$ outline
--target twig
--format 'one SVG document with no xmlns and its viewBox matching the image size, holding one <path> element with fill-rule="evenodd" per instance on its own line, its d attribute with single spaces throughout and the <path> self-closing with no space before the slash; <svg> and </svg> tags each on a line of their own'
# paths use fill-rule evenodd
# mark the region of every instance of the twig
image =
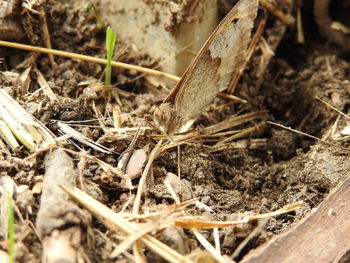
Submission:
<svg viewBox="0 0 350 263">
<path fill-rule="evenodd" d="M 238 141 L 230 142 L 232 143 L 227 143 L 220 145 L 215 146 L 217 147 L 211 147 L 207 150 L 210 152 L 218 152 L 223 150 L 236 149 L 255 149 L 262 148 L 266 147 L 267 143 L 267 138 L 255 139 L 249 138 L 251 139 L 243 139 Z"/>
<path fill-rule="evenodd" d="M 232 116 L 229 118 L 223 121 L 205 128 L 204 130 L 206 135 L 207 134 L 214 134 L 227 129 L 232 128 L 250 121 L 255 120 L 259 118 L 264 118 L 262 117 L 266 116 L 267 111 L 256 111 L 258 112 L 254 112 L 243 114 L 236 116 Z"/>
<path fill-rule="evenodd" d="M 128 164 L 133 153 L 135 149 L 136 143 L 140 135 L 143 122 L 143 120 L 142 120 L 138 127 L 138 128 L 135 135 L 134 136 L 130 144 L 126 150 L 122 153 L 118 160 L 119 162 L 125 155 L 125 159 L 123 162 L 123 164 L 121 168 L 122 171 L 125 172 Z"/>
<path fill-rule="evenodd" d="M 239 132 L 224 139 L 218 142 L 217 144 L 213 145 L 213 148 L 220 146 L 225 143 L 238 139 L 240 139 L 244 137 L 249 136 L 255 132 L 259 132 L 265 125 L 267 123 L 264 121 L 261 122 L 253 126 L 243 129 Z"/>
<path fill-rule="evenodd" d="M 214 221 L 198 220 L 191 216 L 186 218 L 184 217 L 179 219 L 175 219 L 175 226 L 184 228 L 189 229 L 211 229 L 220 227 L 231 227 L 236 226 L 247 223 L 251 221 L 267 218 L 283 214 L 294 211 L 302 206 L 303 202 L 299 201 L 292 204 L 288 204 L 281 208 L 272 212 L 257 215 L 247 216 L 240 220 L 224 221 Z"/>
<path fill-rule="evenodd" d="M 13 263 L 15 262 L 14 257 L 13 251 L 14 247 L 14 236 L 10 237 L 15 233 L 10 228 L 14 228 L 14 217 L 10 221 L 11 214 L 13 211 L 13 197 L 16 191 L 16 185 L 12 178 L 6 175 L 2 175 L 0 178 L 0 262 L 6 262 Z"/>
<path fill-rule="evenodd" d="M 346 148 L 333 143 L 328 142 L 321 139 L 317 137 L 300 131 L 293 129 L 294 128 L 284 126 L 284 125 L 269 121 L 266 122 L 266 123 L 282 128 L 298 134 L 308 137 L 323 143 L 327 145 L 336 147 L 341 149 L 347 152 L 350 152 L 350 150 Z"/>
<path fill-rule="evenodd" d="M 110 154 L 114 153 L 119 154 L 98 143 L 95 142 L 89 138 L 85 136 L 68 125 L 64 123 L 59 121 L 60 122 L 57 122 L 58 127 L 64 134 L 74 138 L 75 139 L 80 142 L 89 146 L 94 149 L 103 153 Z"/>
<path fill-rule="evenodd" d="M 243 104 L 247 103 L 247 100 L 243 99 L 233 95 L 225 93 L 226 92 L 219 92 L 218 95 L 218 97 L 222 97 L 221 98 L 229 100 L 235 103 L 239 102 L 240 103 L 245 103 Z M 230 90 L 231 86 L 231 83 L 230 86 L 227 91 L 227 92 L 232 93 Z M 239 75 L 239 76 L 242 74 L 237 74 L 234 76 Z"/>
<path fill-rule="evenodd" d="M 56 144 L 54 137 L 55 137 L 42 123 L 37 120 L 31 115 L 24 110 L 22 106 L 7 93 L 4 89 L 0 89 L 0 120 L 2 119 L 11 130 L 15 137 L 25 146 L 30 150 L 33 150 L 37 147 L 44 147 L 47 145 Z"/>
<path fill-rule="evenodd" d="M 133 224 L 122 217 L 104 205 L 94 199 L 88 195 L 77 188 L 74 188 L 73 190 L 63 187 L 61 188 L 72 198 L 76 200 L 90 211 L 101 218 L 103 223 L 108 223 L 108 227 L 112 226 L 121 230 L 125 233 L 130 234 L 134 234 L 138 229 L 135 224 Z M 158 254 L 162 257 L 170 262 L 175 263 L 181 262 L 188 263 L 192 262 L 177 252 L 150 235 L 147 234 L 140 238 L 140 239 L 148 248 Z"/>
<path fill-rule="evenodd" d="M 75 155 L 80 156 L 98 164 L 104 172 L 109 173 L 118 177 L 122 179 L 123 180 L 121 184 L 120 183 L 120 187 L 128 189 L 133 189 L 132 183 L 130 179 L 123 172 L 117 168 L 101 160 L 94 156 L 90 155 L 85 152 L 77 152 L 73 150 L 62 148 L 56 145 L 51 145 L 51 146 L 37 150 L 32 154 L 23 159 L 23 161 L 27 161 L 31 159 L 36 157 L 44 152 L 54 149 L 60 148 L 67 152 L 68 152 Z"/>
<path fill-rule="evenodd" d="M 197 239 L 201 244 L 219 263 L 224 263 L 228 261 L 212 246 L 198 230 L 194 229 L 192 229 L 193 234 L 194 234 Z"/>
<path fill-rule="evenodd" d="M 15 137 L 11 131 L 11 130 L 7 124 L 3 121 L 0 118 L 0 138 L 2 138 L 10 147 L 14 152 L 17 148 L 18 150 L 19 145 Z"/>
<path fill-rule="evenodd" d="M 55 93 L 54 93 L 49 85 L 42 74 L 38 69 L 34 70 L 36 71 L 38 84 L 39 84 L 40 88 L 39 90 L 43 90 L 44 94 L 53 102 L 58 101 L 58 99 Z M 52 67 L 55 67 L 56 65 L 54 61 L 52 63 Z M 38 91 L 37 89 L 36 93 Z M 32 96 L 34 94 L 33 92 Z"/>
<path fill-rule="evenodd" d="M 134 204 L 133 211 L 134 214 L 138 214 L 139 209 L 142 195 L 146 181 L 147 176 L 154 160 L 158 153 L 158 151 L 161 146 L 163 142 L 163 140 L 160 140 L 152 151 L 150 155 L 149 159 L 143 172 L 140 180 Z"/>
<path fill-rule="evenodd" d="M 297 12 L 297 24 L 296 22 L 297 28 L 297 39 L 298 43 L 303 43 L 301 44 L 305 43 L 305 39 L 304 35 L 302 19 L 300 7 L 299 9 L 298 7 Z"/>
<path fill-rule="evenodd" d="M 95 58 L 90 56 L 84 55 L 68 52 L 52 49 L 45 48 L 41 47 L 22 44 L 5 41 L 0 40 L 0 46 L 4 46 L 8 47 L 36 52 L 51 54 L 64 57 L 68 57 L 68 58 L 81 60 L 107 65 L 107 60 L 105 59 Z M 118 67 L 130 70 L 134 70 L 139 72 L 165 77 L 174 81 L 178 81 L 180 78 L 171 74 L 152 69 L 146 68 L 140 66 L 132 65 L 125 63 L 120 62 L 112 61 L 111 66 Z"/>
<path fill-rule="evenodd" d="M 51 41 L 48 26 L 46 16 L 46 14 L 43 6 L 40 7 L 40 11 L 39 13 L 41 18 L 43 22 L 42 24 L 43 36 L 45 44 L 47 48 L 52 49 Z M 56 62 L 55 62 L 53 54 L 48 54 L 48 56 L 52 67 L 54 70 L 57 66 Z"/>
<path fill-rule="evenodd" d="M 221 253 L 220 239 L 219 234 L 219 230 L 218 228 L 214 228 L 213 231 L 213 235 L 214 237 L 215 249 L 219 252 L 217 253 Z"/>
<path fill-rule="evenodd" d="M 342 111 L 338 109 L 329 103 L 322 99 L 317 96 L 314 97 L 323 103 L 337 112 L 343 116 L 348 119 L 350 119 L 350 117 L 342 112 Z"/>
<path fill-rule="evenodd" d="M 43 247 L 43 262 L 49 263 L 58 262 L 70 262 L 74 257 L 78 262 L 81 257 L 82 246 L 86 233 L 88 222 L 87 214 L 82 211 L 75 203 L 68 199 L 66 193 L 63 192 L 59 185 L 64 185 L 68 188 L 74 188 L 77 176 L 77 172 L 74 168 L 72 159 L 62 150 L 58 149 L 53 152 L 48 154 L 45 160 L 45 175 L 43 185 L 43 189 L 40 206 L 36 222 L 36 227 L 42 241 Z"/>
<path fill-rule="evenodd" d="M 272 4 L 267 0 L 259 0 L 259 3 L 263 6 L 273 14 L 280 19 L 285 23 L 288 25 L 293 25 L 295 22 L 295 18 L 292 16 L 288 14 L 283 13 L 283 12 L 278 9 Z"/>
<path fill-rule="evenodd" d="M 244 62 L 244 66 L 241 68 L 246 68 L 247 63 L 249 62 L 252 56 L 261 37 L 264 32 L 264 28 L 266 23 L 266 19 L 262 19 L 259 23 L 256 31 L 254 35 L 251 40 L 251 41 L 247 50 L 247 54 Z M 227 92 L 231 94 L 234 92 L 240 78 L 243 72 L 244 71 L 239 71 L 241 72 L 235 72 L 230 84 L 227 90 Z M 245 103 L 247 102 L 242 102 Z"/>
<path fill-rule="evenodd" d="M 233 254 L 232 253 L 231 258 L 235 259 L 241 252 L 243 249 L 248 243 L 251 240 L 256 236 L 261 233 L 266 224 L 268 219 L 266 218 L 259 222 L 257 227 L 243 240 L 235 250 Z"/>
</svg>

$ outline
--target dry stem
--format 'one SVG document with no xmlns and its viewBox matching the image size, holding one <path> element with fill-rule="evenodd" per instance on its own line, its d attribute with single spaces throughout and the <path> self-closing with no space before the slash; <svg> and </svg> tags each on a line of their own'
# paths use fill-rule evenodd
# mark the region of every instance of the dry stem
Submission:
<svg viewBox="0 0 350 263">
<path fill-rule="evenodd" d="M 92 62 L 107 65 L 107 60 L 105 59 L 95 58 L 90 56 L 84 55 L 68 52 L 52 49 L 45 48 L 34 46 L 16 43 L 5 41 L 0 40 L 0 46 L 4 46 L 19 49 L 31 51 L 36 52 L 51 54 L 64 57 Z M 180 78 L 171 74 L 152 69 L 146 68 L 140 66 L 132 65 L 125 63 L 120 62 L 112 61 L 111 66 L 118 67 L 130 70 L 134 70 L 139 72 L 165 77 L 174 81 L 178 81 Z"/>
</svg>

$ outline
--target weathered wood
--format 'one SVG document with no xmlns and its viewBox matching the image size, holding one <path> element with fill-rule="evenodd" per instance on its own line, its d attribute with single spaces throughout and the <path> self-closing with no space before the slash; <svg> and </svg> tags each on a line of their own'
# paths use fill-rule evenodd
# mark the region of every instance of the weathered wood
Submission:
<svg viewBox="0 0 350 263">
<path fill-rule="evenodd" d="M 161 70 L 176 75 L 181 75 L 217 25 L 217 0 L 202 0 L 170 1 L 118 0 L 101 0 L 100 7 L 102 15 L 106 19 L 117 34 L 118 38 L 122 39 L 126 44 L 130 44 L 130 49 L 135 46 L 139 53 L 150 55 L 153 58 L 159 60 Z"/>
<path fill-rule="evenodd" d="M 16 192 L 16 185 L 12 178 L 6 175 L 0 175 L 0 262 L 10 262 L 8 253 L 9 245 L 8 235 L 9 231 L 9 227 L 8 223 L 9 217 L 9 196 L 11 200 Z"/>
<path fill-rule="evenodd" d="M 65 262 L 78 262 L 81 258 L 82 244 L 86 236 L 88 220 L 88 216 L 72 201 L 68 197 L 59 186 L 63 185 L 69 188 L 74 188 L 76 181 L 77 171 L 74 169 L 72 160 L 63 150 L 59 149 L 53 152 L 48 154 L 45 160 L 45 166 L 46 170 L 43 185 L 43 190 L 41 198 L 41 204 L 36 223 L 37 230 L 43 245 L 43 256 L 42 263 Z"/>
<path fill-rule="evenodd" d="M 349 201 L 350 191 L 350 178 L 349 178 L 334 190 L 318 208 L 312 211 L 310 215 L 305 218 L 298 226 L 286 233 L 278 236 L 266 244 L 259 248 L 250 252 L 241 262 L 248 263 L 262 263 L 266 262 L 271 263 L 279 263 L 284 262 L 298 263 L 315 262 L 319 263 L 334 262 L 346 262 L 347 253 L 350 249 L 350 205 Z"/>
</svg>

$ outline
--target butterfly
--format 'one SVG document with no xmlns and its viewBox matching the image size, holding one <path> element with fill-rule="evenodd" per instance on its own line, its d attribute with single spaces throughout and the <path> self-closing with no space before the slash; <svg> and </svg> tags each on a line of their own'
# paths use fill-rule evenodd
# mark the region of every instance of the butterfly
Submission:
<svg viewBox="0 0 350 263">
<path fill-rule="evenodd" d="M 187 131 L 195 121 L 206 109 L 212 102 L 219 92 L 225 90 L 229 86 L 233 72 L 243 71 L 246 53 L 255 19 L 257 14 L 258 4 L 258 0 L 240 0 L 231 10 L 212 33 L 173 89 L 154 114 L 155 120 L 158 125 L 165 134 L 181 133 Z"/>
</svg>

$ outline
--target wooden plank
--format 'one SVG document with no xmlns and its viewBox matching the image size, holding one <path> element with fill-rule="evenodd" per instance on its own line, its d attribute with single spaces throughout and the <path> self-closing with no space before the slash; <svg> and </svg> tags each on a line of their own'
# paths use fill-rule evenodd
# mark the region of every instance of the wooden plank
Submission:
<svg viewBox="0 0 350 263">
<path fill-rule="evenodd" d="M 149 55 L 160 62 L 160 69 L 165 72 L 180 76 L 188 66 L 216 26 L 218 21 L 217 12 L 217 0 L 156 1 L 133 0 L 100 0 L 100 9 L 102 17 L 106 19 L 117 34 L 118 39 L 120 39 L 131 46 L 135 47 L 138 52 Z M 130 46 L 129 51 L 134 50 Z"/>
<path fill-rule="evenodd" d="M 262 263 L 266 262 L 271 263 L 291 262 L 296 263 L 316 262 L 320 263 L 327 262 L 347 262 L 347 253 L 350 249 L 350 204 L 349 200 L 350 194 L 350 177 L 346 181 L 336 188 L 321 204 L 317 210 L 314 210 L 297 226 L 289 231 L 276 237 L 264 245 L 250 252 L 241 262 L 248 263 Z"/>
</svg>

